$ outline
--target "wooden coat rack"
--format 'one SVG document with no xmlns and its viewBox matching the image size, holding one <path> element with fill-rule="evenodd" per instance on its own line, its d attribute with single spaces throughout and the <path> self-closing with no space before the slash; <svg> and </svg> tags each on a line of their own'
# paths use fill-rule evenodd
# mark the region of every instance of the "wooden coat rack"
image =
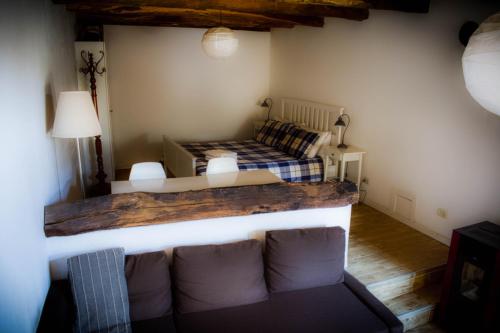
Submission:
<svg viewBox="0 0 500 333">
<path fill-rule="evenodd" d="M 106 68 L 98 69 L 99 65 L 104 57 L 104 52 L 100 50 L 100 58 L 95 62 L 93 54 L 94 53 L 82 50 L 81 53 L 81 57 L 85 65 L 78 70 L 86 76 L 88 74 L 90 78 L 90 83 L 91 95 L 98 119 L 99 118 L 98 105 L 97 100 L 96 81 L 95 74 L 101 75 L 106 72 Z M 95 145 L 97 164 L 97 172 L 96 177 L 99 182 L 91 187 L 90 196 L 97 196 L 109 194 L 111 193 L 111 184 L 106 182 L 107 175 L 104 170 L 102 151 L 102 142 L 100 136 L 95 136 Z"/>
</svg>

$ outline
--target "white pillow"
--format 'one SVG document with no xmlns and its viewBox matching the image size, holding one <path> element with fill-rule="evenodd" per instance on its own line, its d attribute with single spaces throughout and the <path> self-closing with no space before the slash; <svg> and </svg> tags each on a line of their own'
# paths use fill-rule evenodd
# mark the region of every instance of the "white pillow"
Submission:
<svg viewBox="0 0 500 333">
<path fill-rule="evenodd" d="M 319 134 L 319 137 L 315 144 L 312 147 L 308 153 L 306 157 L 310 159 L 316 157 L 320 149 L 323 145 L 330 145 L 330 144 L 332 137 L 332 133 L 329 131 L 322 131 L 316 130 L 303 126 L 300 127 L 310 132 L 316 133 Z"/>
</svg>

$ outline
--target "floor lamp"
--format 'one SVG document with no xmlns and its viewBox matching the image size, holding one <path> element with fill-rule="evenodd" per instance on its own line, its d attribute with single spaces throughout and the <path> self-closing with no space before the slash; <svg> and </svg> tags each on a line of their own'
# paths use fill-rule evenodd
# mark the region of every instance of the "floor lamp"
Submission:
<svg viewBox="0 0 500 333">
<path fill-rule="evenodd" d="M 101 135 L 101 128 L 97 117 L 92 99 L 88 91 L 67 91 L 59 94 L 54 123 L 52 132 L 52 136 L 58 138 L 74 138 L 76 141 L 78 158 L 80 182 L 82 197 L 85 198 L 85 188 L 84 184 L 81 158 L 80 143 L 79 139 Z"/>
</svg>

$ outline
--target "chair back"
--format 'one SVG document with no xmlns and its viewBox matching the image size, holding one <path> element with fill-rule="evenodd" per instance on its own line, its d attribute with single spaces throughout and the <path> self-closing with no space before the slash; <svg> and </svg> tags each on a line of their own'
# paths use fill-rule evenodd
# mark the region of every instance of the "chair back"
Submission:
<svg viewBox="0 0 500 333">
<path fill-rule="evenodd" d="M 129 176 L 129 180 L 135 180 L 156 179 L 165 179 L 167 178 L 164 170 L 161 164 L 157 162 L 144 162 L 142 163 L 136 163 L 132 165 L 131 171 Z"/>
<path fill-rule="evenodd" d="M 217 158 L 209 159 L 206 172 L 207 175 L 216 174 L 235 172 L 238 172 L 239 170 L 236 159 L 231 157 L 221 157 Z"/>
</svg>

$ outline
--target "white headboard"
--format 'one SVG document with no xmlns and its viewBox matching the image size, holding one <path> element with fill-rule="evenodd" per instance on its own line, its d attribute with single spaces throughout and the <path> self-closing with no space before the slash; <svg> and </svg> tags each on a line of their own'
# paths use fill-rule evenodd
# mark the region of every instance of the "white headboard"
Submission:
<svg viewBox="0 0 500 333">
<path fill-rule="evenodd" d="M 330 131 L 334 134 L 334 125 L 339 115 L 344 111 L 344 107 L 322 104 L 309 101 L 287 98 L 283 98 L 281 102 L 282 106 L 281 113 L 281 117 L 286 120 L 296 123 L 305 124 L 306 127 L 321 131 Z"/>
</svg>

